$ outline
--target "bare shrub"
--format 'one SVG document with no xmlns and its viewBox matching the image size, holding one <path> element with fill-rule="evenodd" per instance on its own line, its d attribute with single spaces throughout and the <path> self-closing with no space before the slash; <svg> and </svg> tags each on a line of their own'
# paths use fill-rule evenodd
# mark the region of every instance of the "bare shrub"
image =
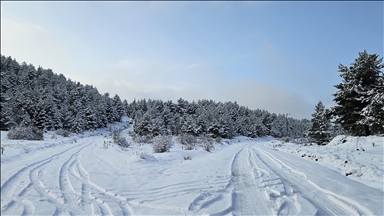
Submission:
<svg viewBox="0 0 384 216">
<path fill-rule="evenodd" d="M 133 130 L 129 130 L 131 131 L 128 131 L 128 135 L 130 135 L 133 139 L 136 135 L 136 134 Z"/>
<path fill-rule="evenodd" d="M 9 130 L 7 135 L 8 139 L 15 140 L 44 140 L 43 130 L 40 129 L 36 127 L 30 126 L 26 127 L 17 127 L 10 130 Z"/>
<path fill-rule="evenodd" d="M 62 129 L 58 129 L 57 131 L 56 129 L 56 134 L 64 137 L 69 137 L 70 133 L 68 130 Z"/>
<path fill-rule="evenodd" d="M 107 141 L 106 143 L 105 139 L 103 145 L 104 149 L 108 149 L 109 144 L 110 146 L 111 141 Z"/>
<path fill-rule="evenodd" d="M 112 139 L 114 143 L 122 147 L 127 148 L 130 146 L 130 143 L 126 142 L 128 141 L 123 137 L 122 136 L 122 129 L 112 129 Z"/>
<path fill-rule="evenodd" d="M 136 135 L 133 137 L 132 138 L 135 143 L 144 143 L 151 144 L 153 141 L 153 137 L 150 135 L 146 135 L 142 136 L 138 135 Z"/>
<path fill-rule="evenodd" d="M 273 146 L 274 150 L 277 150 L 277 147 L 282 147 L 282 143 L 278 143 L 280 144 L 274 144 Z"/>
<path fill-rule="evenodd" d="M 186 150 L 193 150 L 197 142 L 197 138 L 195 136 L 188 134 L 183 134 L 179 135 L 177 139 L 179 143 L 181 143 L 183 146 L 184 144 L 183 149 Z"/>
<path fill-rule="evenodd" d="M 159 135 L 161 136 L 155 136 L 157 137 L 153 138 L 153 142 L 152 145 L 154 153 L 160 153 L 169 152 L 169 151 L 173 144 L 172 137 L 173 136 L 165 136 Z"/>
<path fill-rule="evenodd" d="M 140 159 L 152 162 L 157 162 L 157 160 L 153 155 L 149 154 L 148 154 L 144 152 L 139 153 L 139 155 L 136 151 L 136 156 L 137 154 Z"/>
<path fill-rule="evenodd" d="M 182 134 L 178 136 L 178 142 L 184 145 L 194 145 L 197 141 L 196 137 L 192 135 L 188 134 Z"/>
<path fill-rule="evenodd" d="M 193 150 L 195 145 L 193 144 L 188 144 L 184 146 L 183 149 L 186 150 Z"/>
<path fill-rule="evenodd" d="M 184 160 L 192 160 L 191 156 L 184 156 L 184 158 L 183 156 Z"/>
<path fill-rule="evenodd" d="M 147 153 L 141 152 L 139 155 L 140 158 L 144 160 L 146 160 L 147 159 L 149 155 Z"/>
<path fill-rule="evenodd" d="M 212 149 L 214 149 L 214 140 L 213 138 L 205 137 L 200 137 L 200 144 L 202 145 L 203 149 L 209 152 L 211 152 Z"/>
<path fill-rule="evenodd" d="M 208 142 L 213 143 L 215 140 L 213 138 L 205 136 L 201 136 L 200 138 L 199 136 L 199 141 L 197 141 L 201 144 L 206 143 L 204 142 Z"/>
<path fill-rule="evenodd" d="M 212 149 L 214 149 L 214 147 L 213 143 L 204 143 L 203 145 L 203 149 L 209 152 L 211 152 Z"/>
</svg>

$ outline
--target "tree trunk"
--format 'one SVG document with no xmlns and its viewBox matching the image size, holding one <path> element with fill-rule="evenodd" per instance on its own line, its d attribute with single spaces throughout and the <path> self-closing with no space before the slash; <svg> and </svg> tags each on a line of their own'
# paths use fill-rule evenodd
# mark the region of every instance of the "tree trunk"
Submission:
<svg viewBox="0 0 384 216">
<path fill-rule="evenodd" d="M 364 125 L 365 132 L 365 136 L 369 136 L 370 134 L 370 130 L 368 125 Z"/>
</svg>

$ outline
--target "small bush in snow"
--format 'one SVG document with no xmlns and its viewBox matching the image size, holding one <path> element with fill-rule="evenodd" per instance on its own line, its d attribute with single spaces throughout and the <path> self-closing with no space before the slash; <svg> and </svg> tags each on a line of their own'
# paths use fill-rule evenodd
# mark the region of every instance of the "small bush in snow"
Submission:
<svg viewBox="0 0 384 216">
<path fill-rule="evenodd" d="M 173 136 L 165 136 L 159 135 L 161 136 L 155 136 L 157 137 L 153 138 L 152 145 L 154 153 L 158 153 L 169 152 L 169 151 L 173 144 L 172 137 Z"/>
<path fill-rule="evenodd" d="M 214 147 L 213 143 L 204 143 L 203 145 L 203 149 L 209 152 L 211 152 L 212 149 L 214 149 Z"/>
<path fill-rule="evenodd" d="M 214 149 L 214 139 L 207 137 L 202 137 L 200 138 L 200 142 L 202 145 L 203 149 L 209 152 L 211 152 L 212 149 Z"/>
<path fill-rule="evenodd" d="M 194 144 L 189 144 L 187 145 L 186 145 L 182 148 L 185 150 L 193 150 L 194 148 Z"/>
<path fill-rule="evenodd" d="M 112 138 L 114 143 L 122 147 L 127 148 L 130 146 L 130 142 L 129 144 L 126 139 L 123 137 L 122 136 L 122 130 L 120 129 L 113 129 L 112 132 Z"/>
<path fill-rule="evenodd" d="M 192 160 L 191 156 L 184 156 L 184 160 Z"/>
<path fill-rule="evenodd" d="M 177 139 L 178 139 L 178 142 L 182 144 L 183 145 L 185 146 L 181 147 L 185 150 L 193 150 L 197 142 L 197 140 L 195 136 L 188 134 L 182 134 L 180 135 L 179 135 Z"/>
<path fill-rule="evenodd" d="M 43 140 L 44 138 L 43 134 L 43 130 L 40 129 L 36 127 L 29 126 L 27 127 L 17 127 L 10 130 L 9 130 L 7 135 L 8 139 L 15 140 Z"/>
<path fill-rule="evenodd" d="M 62 129 L 58 129 L 56 132 L 56 134 L 64 137 L 69 137 L 70 132 L 68 130 Z"/>
<path fill-rule="evenodd" d="M 357 172 L 356 171 L 356 176 L 359 177 L 363 176 L 364 172 L 366 171 L 362 170 L 362 168 L 361 166 Z"/>
<path fill-rule="evenodd" d="M 130 135 L 133 139 L 136 135 L 136 134 L 133 130 L 129 131 L 128 130 L 128 135 Z"/>
<path fill-rule="evenodd" d="M 140 158 L 144 160 L 146 160 L 148 158 L 148 154 L 144 152 L 141 152 L 139 155 Z"/>
<path fill-rule="evenodd" d="M 203 143 L 208 142 L 213 143 L 214 141 L 214 139 L 210 137 L 205 136 L 201 136 L 200 138 L 199 136 L 199 140 L 198 143 L 201 144 L 205 144 Z"/>
<path fill-rule="evenodd" d="M 137 154 L 140 159 L 152 162 L 157 162 L 157 160 L 153 155 L 145 153 L 146 152 L 141 152 L 139 155 L 136 151 L 136 156 Z"/>
<path fill-rule="evenodd" d="M 197 141 L 196 137 L 192 135 L 188 134 L 182 134 L 178 136 L 178 142 L 184 145 L 191 145 L 193 146 Z"/>
<path fill-rule="evenodd" d="M 276 151 L 277 149 L 277 147 L 282 147 L 282 143 L 278 143 L 280 144 L 274 144 L 273 147 Z"/>
<path fill-rule="evenodd" d="M 104 149 L 108 149 L 109 144 L 110 146 L 110 141 L 106 142 L 105 139 L 103 145 Z"/>
<path fill-rule="evenodd" d="M 151 144 L 153 141 L 153 137 L 151 135 L 139 136 L 141 135 L 137 135 L 133 137 L 133 141 L 136 143 L 144 143 Z"/>
</svg>

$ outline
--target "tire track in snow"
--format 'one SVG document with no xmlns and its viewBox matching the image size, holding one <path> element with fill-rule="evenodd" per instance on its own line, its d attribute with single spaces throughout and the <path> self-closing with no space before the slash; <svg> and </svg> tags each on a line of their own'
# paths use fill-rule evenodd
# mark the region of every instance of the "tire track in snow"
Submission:
<svg viewBox="0 0 384 216">
<path fill-rule="evenodd" d="M 74 149 L 81 147 L 81 145 L 77 145 L 66 149 L 45 159 L 29 164 L 24 167 L 18 171 L 4 182 L 1 187 L 1 202 L 2 204 L 1 209 L 1 213 L 4 214 L 8 212 L 16 202 L 24 206 L 25 211 L 29 211 L 35 208 L 31 206 L 33 203 L 27 201 L 21 202 L 22 198 L 26 196 L 31 188 L 36 189 L 36 185 L 32 182 L 31 177 L 31 173 L 35 170 L 41 167 L 46 165 L 54 160 L 58 159 L 61 156 Z M 23 187 L 19 187 L 29 181 L 30 182 L 27 186 Z M 21 190 L 21 192 L 17 192 Z"/>
<path fill-rule="evenodd" d="M 365 215 L 370 215 L 374 214 L 371 211 L 354 200 L 335 193 L 331 191 L 322 188 L 313 182 L 307 179 L 307 176 L 303 173 L 291 167 L 275 157 L 271 154 L 259 148 L 255 148 L 256 154 L 261 161 L 283 179 L 283 181 L 288 183 L 292 185 L 296 190 L 298 190 L 303 197 L 315 206 L 321 211 L 320 214 L 335 215 L 348 215 L 352 214 Z M 272 166 L 271 164 L 274 164 L 278 166 Z M 330 206 L 330 202 L 334 204 Z"/>
<path fill-rule="evenodd" d="M 58 179 L 59 181 L 59 185 L 60 193 L 62 194 L 63 198 L 60 197 L 51 192 L 49 189 L 47 189 L 42 181 L 42 173 L 46 172 L 43 168 L 52 163 L 52 161 L 48 161 L 38 166 L 31 170 L 30 175 L 30 180 L 33 185 L 34 189 L 38 192 L 41 197 L 40 200 L 46 200 L 51 203 L 58 208 L 55 212 L 67 212 L 72 215 L 85 214 L 85 212 L 80 209 L 76 204 L 72 202 L 68 202 L 68 199 L 71 198 L 74 200 L 76 199 L 75 192 L 68 179 L 67 180 L 63 180 L 63 175 L 64 171 L 63 170 L 67 169 L 67 165 L 71 159 L 85 148 L 91 145 L 93 143 L 90 143 L 78 149 L 73 153 L 70 154 L 69 158 L 61 166 Z M 73 193 L 71 197 L 66 196 L 69 192 Z M 63 187 L 63 181 L 64 181 L 69 185 Z M 70 190 L 66 191 L 63 190 Z"/>
<path fill-rule="evenodd" d="M 70 174 L 78 181 L 82 184 L 81 188 L 81 192 L 76 192 L 80 198 L 81 204 L 85 210 L 85 212 L 96 213 L 95 205 L 99 207 L 100 213 L 103 215 L 112 215 L 113 213 L 110 206 L 109 206 L 108 202 L 116 203 L 119 207 L 123 215 L 132 215 L 133 211 L 128 203 L 128 199 L 118 194 L 113 193 L 91 181 L 89 173 L 84 168 L 78 158 L 72 160 L 70 171 Z"/>
<path fill-rule="evenodd" d="M 123 215 L 129 215 L 133 214 L 133 212 L 132 208 L 128 205 L 127 200 L 126 198 L 118 194 L 114 194 L 92 182 L 90 179 L 89 173 L 84 168 L 81 163 L 80 160 L 76 160 L 77 164 L 77 167 L 82 179 L 83 179 L 82 184 L 83 184 L 82 189 L 83 194 L 84 194 L 88 195 L 86 196 L 92 199 L 91 193 L 91 189 L 93 188 L 104 194 L 107 195 L 118 204 L 122 211 Z M 99 205 L 103 203 L 98 203 Z M 102 188 L 102 190 L 99 189 Z"/>
<path fill-rule="evenodd" d="M 21 202 L 23 203 L 24 209 L 21 215 L 33 215 L 35 210 L 35 207 L 31 201 L 27 200 L 22 200 Z"/>
<path fill-rule="evenodd" d="M 46 199 L 56 207 L 54 215 L 65 213 L 63 214 L 78 215 L 92 215 L 96 214 L 107 215 L 113 215 L 112 211 L 110 207 L 107 202 L 99 198 L 97 198 L 88 193 L 84 190 L 88 185 L 84 183 L 80 192 L 75 190 L 73 186 L 70 178 L 70 174 L 76 176 L 81 179 L 78 181 L 85 182 L 81 178 L 85 172 L 89 177 L 88 173 L 81 167 L 79 167 L 79 163 L 77 157 L 82 150 L 89 146 L 93 144 L 89 142 L 89 144 L 79 149 L 74 153 L 69 155 L 69 158 L 65 162 L 60 165 L 60 169 L 58 178 L 59 180 L 59 186 L 60 192 L 63 198 L 58 197 L 53 194 L 47 189 L 45 187 L 41 180 L 41 175 L 40 177 L 41 170 L 37 170 L 49 165 L 51 161 L 47 161 L 47 162 L 38 166 L 32 170 L 30 175 L 35 189 L 39 193 L 42 198 Z M 78 201 L 88 200 L 86 199 L 94 201 L 87 207 L 83 202 Z M 124 215 L 129 215 L 128 211 L 124 211 Z M 77 167 L 78 172 L 74 171 L 74 167 Z M 96 212 L 94 206 L 98 207 Z M 83 195 L 90 195 L 84 197 Z M 102 197 L 104 198 L 104 194 Z"/>
<path fill-rule="evenodd" d="M 52 160 L 57 158 L 61 155 L 73 149 L 78 147 L 79 146 L 75 146 L 54 155 L 48 158 L 35 162 L 24 167 L 18 171 L 4 182 L 2 186 L 1 185 L 2 198 L 5 197 L 11 198 L 11 197 L 14 193 L 14 191 L 17 187 L 19 185 L 14 183 L 16 182 L 20 182 L 29 174 L 30 170 L 39 165 L 40 164 L 52 161 Z"/>
<path fill-rule="evenodd" d="M 290 184 L 286 182 L 263 162 L 258 156 L 255 151 L 255 150 L 250 147 L 248 149 L 250 153 L 250 158 L 253 163 L 253 167 L 255 167 L 258 172 L 255 172 L 255 177 L 261 190 L 264 192 L 265 196 L 268 201 L 268 205 L 273 214 L 280 215 L 315 215 L 319 213 L 317 208 L 312 204 L 302 197 L 300 193 L 296 190 Z"/>
<path fill-rule="evenodd" d="M 234 190 L 235 194 L 234 199 L 234 214 L 239 215 L 270 215 L 271 213 L 269 209 L 267 204 L 266 199 L 262 192 L 259 188 L 255 180 L 254 175 L 254 165 L 252 162 L 249 150 L 248 151 L 248 145 L 242 148 L 235 156 L 232 169 L 232 173 L 234 182 Z"/>
</svg>

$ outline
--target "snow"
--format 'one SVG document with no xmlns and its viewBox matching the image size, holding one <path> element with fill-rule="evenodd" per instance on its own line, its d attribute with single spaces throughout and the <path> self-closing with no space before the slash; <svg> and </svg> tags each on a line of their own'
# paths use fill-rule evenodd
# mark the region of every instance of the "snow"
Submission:
<svg viewBox="0 0 384 216">
<path fill-rule="evenodd" d="M 129 127 L 123 130 L 124 137 L 133 144 L 128 148 L 122 148 L 111 143 L 110 133 L 106 128 L 64 138 L 51 132 L 45 133 L 44 141 L 7 140 L 6 131 L 1 131 L 1 144 L 4 148 L 4 153 L 1 157 L 1 215 L 169 215 L 173 214 L 186 215 L 312 215 L 320 214 L 343 215 L 383 215 L 383 137 L 376 136 L 364 137 L 351 137 L 339 136 L 326 146 L 307 146 L 290 143 L 283 143 L 270 137 L 254 139 L 239 137 L 216 144 L 212 152 L 208 152 L 199 147 L 195 150 L 183 150 L 181 144 L 176 143 L 169 152 L 154 154 L 150 145 L 134 143 L 127 132 L 133 128 Z M 122 123 L 116 123 L 113 127 L 127 127 Z M 183 160 L 188 156 L 192 160 Z M 353 172 L 346 177 L 346 172 Z M 300 157 L 304 154 L 311 156 Z"/>
<path fill-rule="evenodd" d="M 280 141 L 275 140 L 268 143 L 266 145 L 279 151 L 281 151 L 300 157 L 309 162 L 319 164 L 327 167 L 336 171 L 341 175 L 352 173 L 348 178 L 381 190 L 383 190 L 383 186 L 384 182 L 383 177 L 384 173 L 383 156 L 384 148 L 383 150 L 384 137 L 376 136 L 362 137 L 358 137 L 339 135 L 332 140 L 329 144 L 325 146 L 311 145 L 307 146 L 290 143 L 283 143 Z"/>
</svg>

